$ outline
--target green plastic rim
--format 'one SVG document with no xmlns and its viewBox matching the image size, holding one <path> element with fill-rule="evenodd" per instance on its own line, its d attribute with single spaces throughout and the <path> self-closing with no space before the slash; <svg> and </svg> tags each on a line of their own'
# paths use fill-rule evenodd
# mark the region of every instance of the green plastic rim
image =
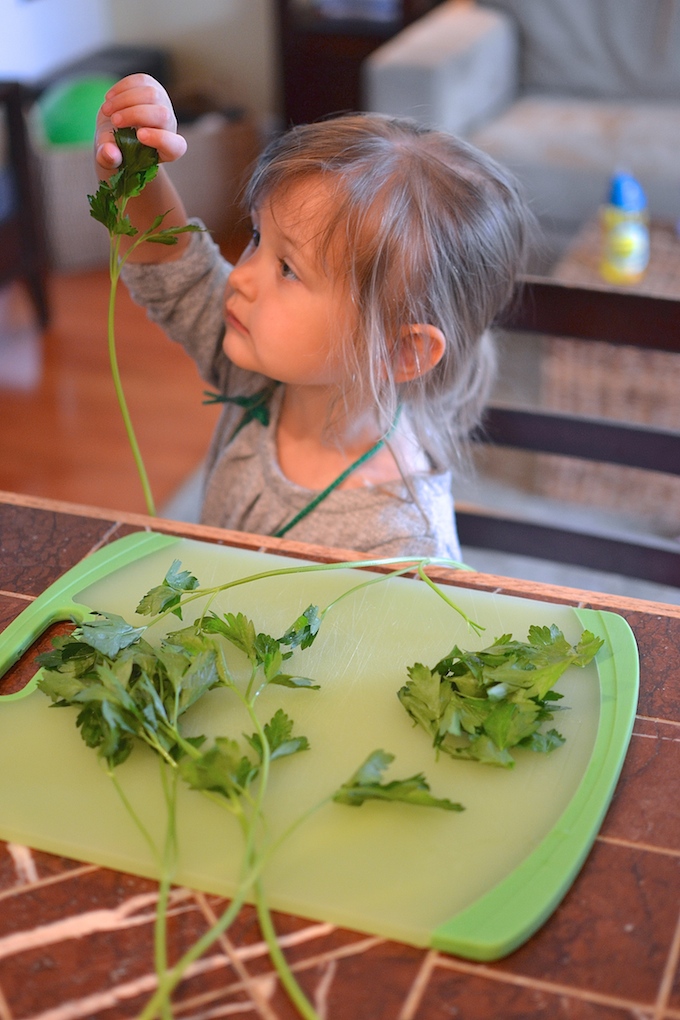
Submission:
<svg viewBox="0 0 680 1020">
<path fill-rule="evenodd" d="M 0 633 L 0 678 L 18 661 L 40 635 L 51 625 L 57 622 L 70 621 L 79 624 L 90 615 L 92 609 L 75 601 L 74 596 L 86 587 L 107 576 L 116 570 L 136 561 L 141 557 L 180 542 L 177 537 L 153 532 L 137 532 L 121 538 L 89 555 L 50 586 Z M 37 673 L 23 689 L 13 694 L 0 696 L 0 703 L 25 697 L 35 689 L 39 678 Z"/>
<path fill-rule="evenodd" d="M 638 699 L 639 665 L 637 646 L 631 629 L 623 618 L 613 613 L 584 609 L 574 609 L 582 626 L 605 638 L 609 656 L 598 653 L 597 663 L 600 688 L 600 717 L 594 745 L 585 773 L 572 799 L 556 824 L 535 850 L 505 879 L 475 903 L 435 929 L 430 940 L 432 948 L 478 961 L 491 961 L 507 955 L 527 940 L 549 917 L 566 893 L 584 862 L 596 837 L 616 786 L 632 731 Z"/>
</svg>

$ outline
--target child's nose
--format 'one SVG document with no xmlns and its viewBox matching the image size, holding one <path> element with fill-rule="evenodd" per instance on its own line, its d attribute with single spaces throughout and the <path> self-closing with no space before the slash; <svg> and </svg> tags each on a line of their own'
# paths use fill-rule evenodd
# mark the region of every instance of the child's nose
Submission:
<svg viewBox="0 0 680 1020">
<path fill-rule="evenodd" d="M 254 286 L 253 259 L 257 249 L 252 245 L 248 245 L 240 257 L 233 269 L 229 277 L 229 283 L 232 289 L 237 290 L 246 295 L 252 293 Z"/>
</svg>

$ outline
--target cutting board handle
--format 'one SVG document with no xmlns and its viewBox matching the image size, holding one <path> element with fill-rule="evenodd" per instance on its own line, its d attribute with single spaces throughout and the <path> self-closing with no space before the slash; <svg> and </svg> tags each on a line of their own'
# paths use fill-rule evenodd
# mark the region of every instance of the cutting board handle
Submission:
<svg viewBox="0 0 680 1020">
<path fill-rule="evenodd" d="M 16 618 L 7 627 L 0 635 L 0 678 L 19 660 L 48 627 L 57 622 L 71 621 L 77 624 L 83 621 L 91 612 L 87 607 L 74 603 L 48 606 L 37 601 L 31 604 Z M 18 692 L 8 695 L 0 695 L 0 700 L 13 700 L 28 695 L 36 687 L 37 675 Z"/>
<path fill-rule="evenodd" d="M 21 612 L 0 634 L 0 678 L 19 660 L 48 627 L 57 622 L 69 621 L 78 624 L 91 614 L 91 609 L 78 600 L 78 596 L 85 588 L 122 567 L 160 549 L 176 544 L 179 540 L 174 536 L 145 531 L 133 533 L 104 546 L 77 564 L 50 586 Z M 25 697 L 34 690 L 38 679 L 36 675 L 23 689 L 14 694 L 0 696 L 0 701 Z"/>
</svg>

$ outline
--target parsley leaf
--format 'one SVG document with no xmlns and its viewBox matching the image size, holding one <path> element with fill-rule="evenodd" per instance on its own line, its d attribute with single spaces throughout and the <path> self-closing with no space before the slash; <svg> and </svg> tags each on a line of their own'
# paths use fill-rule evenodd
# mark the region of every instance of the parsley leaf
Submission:
<svg viewBox="0 0 680 1020">
<path fill-rule="evenodd" d="M 135 628 L 117 614 L 98 613 L 99 619 L 84 622 L 81 627 L 81 641 L 108 657 L 114 657 L 121 651 L 138 640 L 144 632 L 145 627 Z"/>
<path fill-rule="evenodd" d="M 299 646 L 303 649 L 308 648 L 314 641 L 321 625 L 322 618 L 319 614 L 317 606 L 309 605 L 284 634 L 280 640 L 280 642 L 294 648 Z"/>
<path fill-rule="evenodd" d="M 251 766 L 250 761 L 242 755 L 237 742 L 224 737 L 217 737 L 212 747 L 196 759 L 185 757 L 180 761 L 179 767 L 181 776 L 192 789 L 216 792 L 228 798 L 238 797 L 243 792 Z"/>
<path fill-rule="evenodd" d="M 156 615 L 169 609 L 181 619 L 182 617 L 180 602 L 183 593 L 194 590 L 199 584 L 198 580 L 187 570 L 180 570 L 181 565 L 179 560 L 174 560 L 165 576 L 162 584 L 154 587 L 141 599 L 136 609 L 140 615 Z"/>
<path fill-rule="evenodd" d="M 222 619 L 212 612 L 203 619 L 203 630 L 209 633 L 215 633 L 219 634 L 240 650 L 245 653 L 253 664 L 258 660 L 255 646 L 257 634 L 253 621 L 240 612 L 236 614 L 226 613 Z"/>
<path fill-rule="evenodd" d="M 285 757 L 309 749 L 309 742 L 305 736 L 293 737 L 292 733 L 293 727 L 293 721 L 280 708 L 263 728 L 270 750 L 270 757 L 272 761 L 278 758 Z M 263 761 L 263 747 L 261 739 L 258 734 L 254 734 L 246 738 L 258 755 L 259 761 Z"/>
<path fill-rule="evenodd" d="M 436 798 L 430 792 L 430 788 L 423 774 L 419 773 L 404 780 L 395 780 L 382 784 L 381 777 L 395 756 L 383 750 L 373 751 L 355 773 L 336 792 L 332 798 L 335 802 L 351 806 L 360 806 L 367 800 L 376 800 L 400 802 L 418 806 L 435 807 L 450 811 L 460 811 L 464 810 L 461 804 L 453 802 L 445 798 Z"/>
</svg>

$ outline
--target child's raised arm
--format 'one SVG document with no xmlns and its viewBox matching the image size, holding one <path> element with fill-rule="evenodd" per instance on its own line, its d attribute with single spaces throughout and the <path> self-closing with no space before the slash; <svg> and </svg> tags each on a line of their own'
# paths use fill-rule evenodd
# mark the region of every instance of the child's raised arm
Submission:
<svg viewBox="0 0 680 1020">
<path fill-rule="evenodd" d="M 114 139 L 114 128 L 135 127 L 139 141 L 156 149 L 161 163 L 174 161 L 183 155 L 187 147 L 185 139 L 177 133 L 177 122 L 169 96 L 163 87 L 148 74 L 133 74 L 122 79 L 109 90 L 97 116 L 95 136 L 95 162 L 100 179 L 107 179 L 120 166 L 122 155 Z M 184 226 L 188 219 L 181 199 L 161 165 L 157 177 L 147 185 L 139 196 L 130 200 L 126 210 L 132 223 L 141 232 L 149 228 L 157 216 L 167 213 L 162 226 Z M 178 258 L 188 243 L 190 235 L 180 233 L 177 245 L 141 244 L 130 256 L 131 261 L 144 262 L 161 262 Z"/>
</svg>

